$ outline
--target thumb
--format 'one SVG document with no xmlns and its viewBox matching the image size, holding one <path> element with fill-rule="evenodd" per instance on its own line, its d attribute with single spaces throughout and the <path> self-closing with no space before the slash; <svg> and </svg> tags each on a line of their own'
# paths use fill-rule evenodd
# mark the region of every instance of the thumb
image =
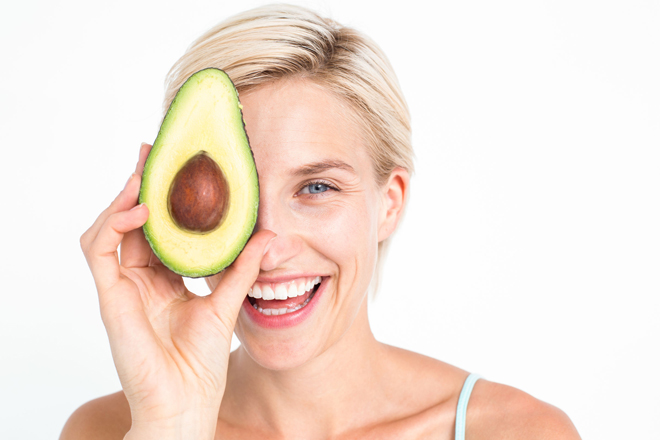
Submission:
<svg viewBox="0 0 660 440">
<path fill-rule="evenodd" d="M 276 236 L 274 232 L 267 230 L 262 230 L 252 236 L 236 260 L 225 271 L 220 281 L 211 294 L 208 296 L 217 315 L 232 331 L 242 304 L 250 288 L 258 277 L 261 261 L 269 244 Z"/>
</svg>

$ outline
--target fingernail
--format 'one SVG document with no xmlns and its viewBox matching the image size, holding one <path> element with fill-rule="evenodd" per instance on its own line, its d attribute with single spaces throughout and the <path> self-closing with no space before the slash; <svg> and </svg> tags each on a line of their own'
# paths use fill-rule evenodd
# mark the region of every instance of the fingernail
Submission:
<svg viewBox="0 0 660 440">
<path fill-rule="evenodd" d="M 132 210 L 129 211 L 132 211 L 142 207 L 145 204 L 143 203 L 141 204 L 140 204 L 130 209 Z"/>
<path fill-rule="evenodd" d="M 267 253 L 271 246 L 273 241 L 278 237 L 276 236 L 271 238 L 265 247 L 263 254 L 264 256 Z"/>
<path fill-rule="evenodd" d="M 138 157 L 138 161 L 140 160 L 142 155 L 142 152 L 147 144 L 148 146 L 149 144 L 145 142 L 142 142 L 140 148 Z"/>
<path fill-rule="evenodd" d="M 134 177 L 135 176 L 135 172 L 134 174 L 133 172 L 127 181 L 124 188 L 125 189 Z"/>
</svg>

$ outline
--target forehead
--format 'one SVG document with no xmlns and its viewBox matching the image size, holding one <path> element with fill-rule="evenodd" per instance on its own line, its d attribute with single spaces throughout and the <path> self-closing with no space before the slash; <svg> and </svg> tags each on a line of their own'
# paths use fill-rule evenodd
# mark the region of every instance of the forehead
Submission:
<svg viewBox="0 0 660 440">
<path fill-rule="evenodd" d="M 308 80 L 302 79 L 278 80 L 261 86 L 241 96 L 246 129 L 260 173 L 265 169 L 276 167 L 284 172 L 308 163 L 323 161 L 342 161 L 348 163 L 357 173 L 366 175 L 371 172 L 371 165 L 361 128 L 352 119 L 352 109 L 341 99 Z"/>
</svg>

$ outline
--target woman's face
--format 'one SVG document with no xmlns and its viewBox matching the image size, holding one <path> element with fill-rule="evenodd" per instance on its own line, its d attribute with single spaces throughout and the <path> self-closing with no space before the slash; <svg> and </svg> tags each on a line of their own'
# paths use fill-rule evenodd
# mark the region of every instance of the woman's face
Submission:
<svg viewBox="0 0 660 440">
<path fill-rule="evenodd" d="M 383 231 L 388 203 L 386 192 L 376 184 L 373 166 L 359 128 L 348 116 L 349 109 L 340 100 L 308 80 L 292 79 L 267 84 L 241 96 L 245 124 L 259 174 L 260 202 L 256 230 L 267 229 L 278 234 L 263 257 L 260 273 L 252 293 L 260 289 L 263 298 L 246 298 L 239 315 L 235 331 L 244 348 L 256 362 L 269 369 L 282 370 L 300 365 L 326 351 L 349 329 L 360 312 L 375 266 L 379 243 L 391 231 Z M 264 299 L 269 288 L 275 293 L 290 292 L 286 300 L 270 301 Z M 273 310 L 294 309 L 307 297 L 312 297 L 303 307 L 282 315 L 272 315 Z M 307 293 L 303 293 L 315 279 L 319 284 Z M 291 293 L 292 286 L 302 294 Z"/>
</svg>

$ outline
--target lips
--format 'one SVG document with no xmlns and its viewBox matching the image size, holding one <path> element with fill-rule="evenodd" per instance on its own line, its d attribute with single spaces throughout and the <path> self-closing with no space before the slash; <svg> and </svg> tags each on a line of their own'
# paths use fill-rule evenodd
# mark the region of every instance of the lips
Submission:
<svg viewBox="0 0 660 440">
<path fill-rule="evenodd" d="M 321 281 L 321 277 L 305 277 L 291 280 L 286 282 L 276 283 L 256 282 L 250 290 L 248 294 L 249 300 L 256 310 L 267 315 L 276 315 L 294 312 L 307 304 L 315 288 Z"/>
<path fill-rule="evenodd" d="M 269 283 L 263 282 L 255 283 L 243 303 L 245 311 L 253 322 L 263 327 L 272 328 L 288 327 L 299 324 L 310 315 L 318 302 L 318 298 L 324 289 L 328 278 L 320 277 L 305 277 L 278 283 Z M 274 296 L 279 290 L 279 298 L 283 296 L 283 291 L 287 292 L 287 299 L 264 299 L 264 293 L 269 297 Z M 292 286 L 296 286 L 297 291 L 293 291 Z M 262 298 L 254 298 L 261 293 Z M 288 296 L 290 291 L 292 296 Z M 300 290 L 304 293 L 299 294 Z"/>
</svg>

